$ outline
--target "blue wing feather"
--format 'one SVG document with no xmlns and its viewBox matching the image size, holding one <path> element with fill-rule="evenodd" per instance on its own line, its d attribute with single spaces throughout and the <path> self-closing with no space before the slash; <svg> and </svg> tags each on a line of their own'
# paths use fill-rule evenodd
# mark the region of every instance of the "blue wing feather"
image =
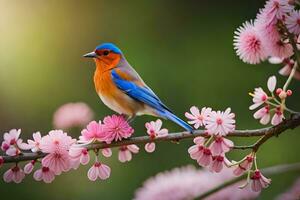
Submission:
<svg viewBox="0 0 300 200">
<path fill-rule="evenodd" d="M 132 98 L 144 103 L 149 106 L 155 109 L 158 115 L 164 118 L 170 119 L 187 130 L 191 132 L 193 132 L 193 128 L 185 122 L 176 116 L 168 107 L 163 104 L 159 98 L 155 95 L 153 91 L 146 86 L 143 87 L 139 86 L 133 82 L 122 79 L 115 70 L 112 70 L 112 79 L 116 86 L 125 93 Z"/>
<path fill-rule="evenodd" d="M 157 96 L 147 87 L 141 87 L 136 84 L 133 82 L 122 79 L 117 73 L 117 72 L 113 70 L 112 73 L 112 79 L 113 81 L 119 89 L 123 91 L 132 98 L 133 98 L 146 104 L 153 108 L 157 109 L 157 110 L 162 112 L 165 110 L 169 110 L 167 111 L 171 112 L 171 110 L 165 106 Z"/>
</svg>

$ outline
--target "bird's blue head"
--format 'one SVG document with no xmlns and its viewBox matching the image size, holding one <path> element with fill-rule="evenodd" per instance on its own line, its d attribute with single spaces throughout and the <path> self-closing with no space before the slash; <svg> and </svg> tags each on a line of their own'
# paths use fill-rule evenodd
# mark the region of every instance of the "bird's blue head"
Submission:
<svg viewBox="0 0 300 200">
<path fill-rule="evenodd" d="M 102 44 L 97 46 L 93 52 L 88 53 L 82 56 L 92 58 L 100 58 L 102 56 L 106 56 L 111 53 L 116 54 L 122 55 L 122 51 L 115 45 L 112 43 L 104 43 Z"/>
<path fill-rule="evenodd" d="M 89 58 L 94 58 L 95 61 L 97 65 L 102 66 L 106 68 L 112 68 L 116 66 L 118 64 L 122 57 L 122 53 L 120 49 L 115 45 L 112 43 L 104 43 L 96 47 L 94 51 L 86 54 L 83 56 Z"/>
<path fill-rule="evenodd" d="M 115 45 L 112 43 L 104 43 L 96 47 L 95 51 L 108 50 L 115 53 L 120 54 L 122 54 L 121 50 Z"/>
</svg>

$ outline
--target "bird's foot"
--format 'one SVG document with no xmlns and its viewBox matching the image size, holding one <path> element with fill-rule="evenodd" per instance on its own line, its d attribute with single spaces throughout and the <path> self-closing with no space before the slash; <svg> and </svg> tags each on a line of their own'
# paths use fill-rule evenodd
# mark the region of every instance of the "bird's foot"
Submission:
<svg viewBox="0 0 300 200">
<path fill-rule="evenodd" d="M 127 118 L 127 122 L 130 124 L 134 121 L 135 117 L 136 116 L 130 116 Z"/>
</svg>

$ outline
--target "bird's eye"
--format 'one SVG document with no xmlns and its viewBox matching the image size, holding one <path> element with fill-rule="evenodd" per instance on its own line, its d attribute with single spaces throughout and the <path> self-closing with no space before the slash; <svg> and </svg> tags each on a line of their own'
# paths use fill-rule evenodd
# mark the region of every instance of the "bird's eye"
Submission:
<svg viewBox="0 0 300 200">
<path fill-rule="evenodd" d="M 109 51 L 105 50 L 104 52 L 103 50 L 103 55 L 105 56 L 109 54 Z"/>
</svg>

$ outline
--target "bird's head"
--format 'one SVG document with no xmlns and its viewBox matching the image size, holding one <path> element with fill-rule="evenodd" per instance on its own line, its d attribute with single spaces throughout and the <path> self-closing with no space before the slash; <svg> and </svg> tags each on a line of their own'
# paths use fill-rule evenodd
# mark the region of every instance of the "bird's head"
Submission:
<svg viewBox="0 0 300 200">
<path fill-rule="evenodd" d="M 93 58 L 98 68 L 98 66 L 105 69 L 110 69 L 115 67 L 119 62 L 122 57 L 122 53 L 120 49 L 115 45 L 111 43 L 104 43 L 96 47 L 94 51 L 86 54 L 84 55 L 83 56 L 87 58 Z"/>
</svg>

